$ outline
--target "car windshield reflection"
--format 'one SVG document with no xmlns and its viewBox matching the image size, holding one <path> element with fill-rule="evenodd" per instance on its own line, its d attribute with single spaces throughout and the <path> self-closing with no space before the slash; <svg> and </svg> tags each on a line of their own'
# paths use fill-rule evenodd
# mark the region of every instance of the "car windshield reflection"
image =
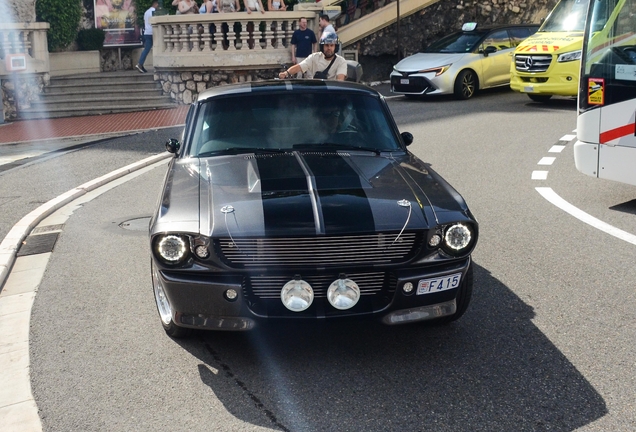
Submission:
<svg viewBox="0 0 636 432">
<path fill-rule="evenodd" d="M 188 151 L 189 156 L 204 157 L 222 154 L 258 153 L 310 150 L 314 151 L 329 150 L 356 150 L 377 152 L 402 150 L 398 138 L 379 99 L 360 94 L 332 94 L 323 93 L 253 95 L 249 98 L 230 96 L 208 100 L 201 105 L 193 126 L 193 135 Z"/>
<path fill-rule="evenodd" d="M 447 36 L 433 43 L 422 52 L 427 53 L 465 53 L 473 51 L 476 46 L 484 35 L 484 33 L 476 32 L 465 33 L 463 32 L 458 32 Z"/>
</svg>

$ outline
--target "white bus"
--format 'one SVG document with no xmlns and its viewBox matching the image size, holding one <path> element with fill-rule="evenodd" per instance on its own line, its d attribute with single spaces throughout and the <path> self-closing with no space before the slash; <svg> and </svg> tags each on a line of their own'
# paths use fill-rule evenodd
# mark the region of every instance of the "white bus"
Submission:
<svg viewBox="0 0 636 432">
<path fill-rule="evenodd" d="M 577 120 L 577 141 L 574 147 L 575 166 L 580 172 L 595 177 L 636 185 L 636 132 L 635 125 L 636 103 L 636 0 L 592 0 L 589 4 L 586 23 L 582 57 L 578 100 L 579 112 Z"/>
</svg>

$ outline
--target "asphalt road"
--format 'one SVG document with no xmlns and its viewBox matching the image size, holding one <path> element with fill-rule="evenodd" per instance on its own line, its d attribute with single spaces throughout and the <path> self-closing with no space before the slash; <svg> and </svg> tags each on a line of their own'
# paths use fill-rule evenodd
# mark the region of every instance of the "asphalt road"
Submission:
<svg viewBox="0 0 636 432">
<path fill-rule="evenodd" d="M 636 235 L 636 188 L 586 177 L 574 170 L 572 143 L 559 141 L 576 127 L 576 102 L 562 98 L 544 106 L 507 90 L 494 90 L 464 103 L 448 98 L 420 100 L 390 99 L 390 106 L 401 130 L 415 134 L 411 150 L 444 176 L 464 196 L 480 223 L 480 241 L 474 254 L 475 290 L 470 308 L 461 320 L 446 327 L 409 326 L 389 327 L 368 323 L 301 326 L 267 326 L 250 333 L 199 333 L 187 341 L 173 341 L 165 335 L 159 322 L 150 285 L 148 244 L 145 232 L 120 228 L 122 222 L 149 216 L 157 200 L 165 170 L 161 166 L 88 202 L 68 220 L 58 240 L 35 300 L 31 321 L 31 384 L 45 431 L 244 431 L 267 430 L 308 431 L 629 431 L 636 430 L 636 360 L 635 246 L 579 221 L 545 200 L 535 188 L 548 187 L 581 210 Z M 90 179 L 162 150 L 164 139 L 179 134 L 172 129 L 112 140 L 1 174 L 0 235 L 36 205 Z M 532 180 L 533 170 L 548 170 L 547 180 Z M 550 167 L 536 165 L 546 155 L 556 158 Z M 566 146 L 559 154 L 548 153 L 554 143 Z"/>
</svg>

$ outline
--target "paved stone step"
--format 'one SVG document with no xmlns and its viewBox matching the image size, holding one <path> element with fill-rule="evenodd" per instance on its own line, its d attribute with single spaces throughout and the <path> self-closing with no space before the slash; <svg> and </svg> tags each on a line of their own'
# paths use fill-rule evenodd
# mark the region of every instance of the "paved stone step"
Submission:
<svg viewBox="0 0 636 432">
<path fill-rule="evenodd" d="M 58 94 L 68 92 L 86 92 L 97 91 L 113 93 L 118 92 L 128 92 L 138 90 L 151 90 L 160 91 L 161 87 L 158 82 L 141 82 L 137 83 L 133 82 L 120 82 L 122 83 L 104 85 L 98 84 L 84 84 L 80 85 L 74 84 L 62 84 L 50 85 L 44 88 L 45 92 L 44 94 Z"/>
<path fill-rule="evenodd" d="M 140 111 L 147 111 L 151 109 L 166 109 L 175 108 L 179 105 L 173 103 L 163 104 L 157 104 L 153 107 L 125 106 L 96 106 L 92 108 L 75 108 L 47 110 L 31 109 L 23 109 L 20 114 L 20 119 L 32 119 L 57 118 L 77 116 L 94 115 Z"/>
<path fill-rule="evenodd" d="M 170 96 L 161 94 L 155 91 L 118 92 L 114 93 L 109 92 L 73 93 L 47 94 L 40 97 L 40 101 L 33 103 L 51 104 L 78 103 L 89 102 L 87 103 L 106 102 L 112 103 L 121 102 L 128 105 L 128 102 L 136 103 L 142 101 L 156 101 L 160 100 L 171 101 Z"/>
<path fill-rule="evenodd" d="M 104 97 L 113 98 L 120 98 L 125 97 L 126 99 L 135 98 L 142 98 L 148 96 L 168 96 L 161 94 L 163 93 L 156 88 L 151 89 L 138 89 L 123 91 L 112 92 L 99 89 L 73 90 L 69 89 L 68 91 L 62 92 L 45 93 L 40 96 L 41 100 L 51 101 L 58 100 L 63 100 L 67 99 L 72 100 L 77 100 L 92 99 Z"/>
<path fill-rule="evenodd" d="M 105 100 L 92 100 L 88 99 L 81 101 L 74 101 L 56 102 L 48 103 L 45 101 L 36 102 L 32 104 L 32 108 L 37 108 L 43 110 L 65 110 L 71 108 L 89 108 L 91 109 L 96 106 L 105 107 L 142 107 L 146 109 L 152 109 L 158 104 L 175 104 L 169 97 L 162 96 L 158 96 L 153 98 L 145 98 L 141 99 L 133 98 L 124 98 Z"/>
</svg>

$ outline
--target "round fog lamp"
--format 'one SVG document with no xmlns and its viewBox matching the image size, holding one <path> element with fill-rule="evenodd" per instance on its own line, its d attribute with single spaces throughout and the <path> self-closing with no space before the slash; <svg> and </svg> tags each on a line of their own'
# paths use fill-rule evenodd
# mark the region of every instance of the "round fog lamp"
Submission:
<svg viewBox="0 0 636 432">
<path fill-rule="evenodd" d="M 357 284 L 350 279 L 345 278 L 341 278 L 333 282 L 332 282 L 327 291 L 327 298 L 330 304 L 335 308 L 339 310 L 344 310 L 352 308 L 358 301 L 360 297 L 360 290 Z"/>
<path fill-rule="evenodd" d="M 297 278 L 286 283 L 281 290 L 281 300 L 285 307 L 291 311 L 296 312 L 300 312 L 306 310 L 312 304 L 314 297 L 314 293 L 310 284 L 303 280 Z"/>
<path fill-rule="evenodd" d="M 454 250 L 460 250 L 468 246 L 471 240 L 471 232 L 469 228 L 465 225 L 461 224 L 455 224 L 446 231 L 444 239 L 447 246 Z"/>
<path fill-rule="evenodd" d="M 208 248 L 204 245 L 200 245 L 195 248 L 195 254 L 200 258 L 207 258 L 209 255 Z"/>
<path fill-rule="evenodd" d="M 403 286 L 403 291 L 407 294 L 412 292 L 414 287 L 412 283 L 410 282 L 406 282 Z"/>
<path fill-rule="evenodd" d="M 440 235 L 436 234 L 434 235 L 433 235 L 429 241 L 429 246 L 434 247 L 438 246 L 441 242 L 441 238 Z"/>
<path fill-rule="evenodd" d="M 164 259 L 168 262 L 175 263 L 181 260 L 185 255 L 187 251 L 186 243 L 183 238 L 175 235 L 166 235 L 158 244 L 158 252 L 161 256 Z"/>
<path fill-rule="evenodd" d="M 238 295 L 238 293 L 233 289 L 229 289 L 225 291 L 225 296 L 228 300 L 232 301 L 236 299 Z"/>
</svg>

